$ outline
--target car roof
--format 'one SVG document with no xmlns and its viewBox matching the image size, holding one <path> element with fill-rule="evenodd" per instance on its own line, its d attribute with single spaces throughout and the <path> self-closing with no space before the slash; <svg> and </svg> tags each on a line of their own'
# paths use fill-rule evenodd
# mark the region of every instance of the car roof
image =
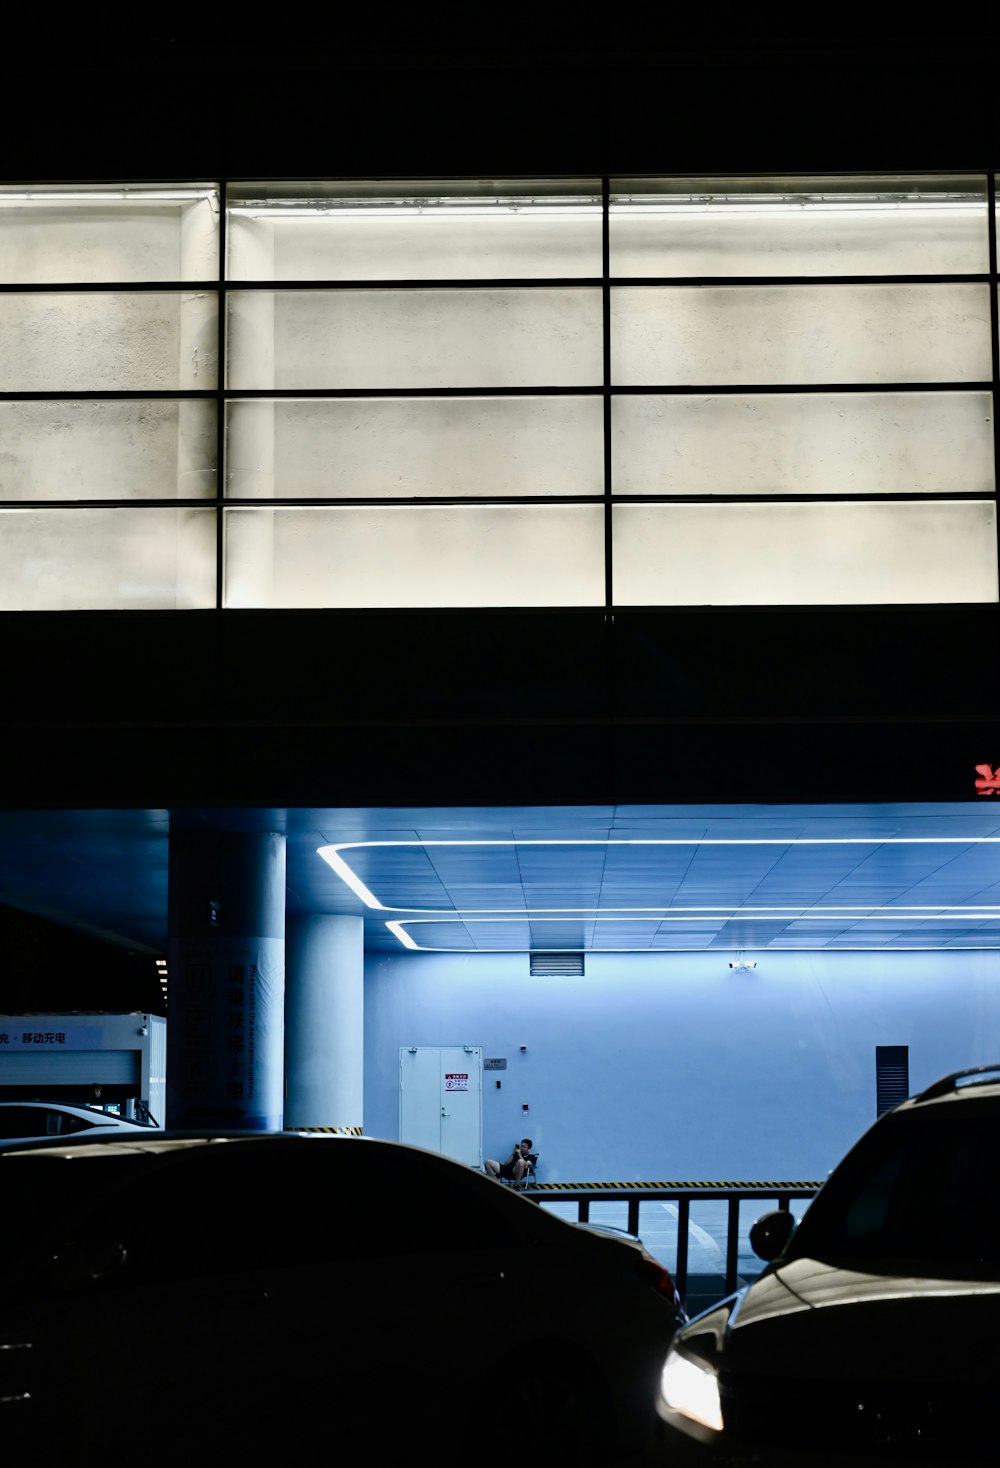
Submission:
<svg viewBox="0 0 1000 1468">
<path fill-rule="evenodd" d="M 71 1103 L 38 1099 L 28 1100 L 0 1100 L 0 1108 L 36 1108 L 66 1112 L 82 1115 L 99 1116 L 114 1122 L 127 1120 L 113 1113 L 106 1112 L 102 1108 L 81 1102 Z"/>
<path fill-rule="evenodd" d="M 168 1130 L 129 1126 L 121 1128 L 111 1126 L 103 1133 L 71 1134 L 67 1137 L 46 1137 L 8 1143 L 0 1142 L 0 1157 L 16 1153 L 22 1156 L 33 1151 L 41 1155 L 54 1153 L 66 1158 L 112 1154 L 133 1155 L 137 1152 L 166 1155 L 188 1149 L 224 1143 L 237 1143 L 243 1146 L 266 1145 L 336 1144 L 407 1153 L 416 1153 L 428 1159 L 431 1165 L 459 1170 L 487 1180 L 481 1171 L 438 1153 L 409 1144 L 386 1139 L 294 1131 L 251 1132 L 247 1131 Z"/>
<path fill-rule="evenodd" d="M 973 1097 L 978 1100 L 989 1099 L 1000 1100 L 1000 1063 L 978 1065 L 949 1073 L 895 1107 L 895 1111 L 913 1110 L 934 1103 L 952 1103 Z"/>
</svg>

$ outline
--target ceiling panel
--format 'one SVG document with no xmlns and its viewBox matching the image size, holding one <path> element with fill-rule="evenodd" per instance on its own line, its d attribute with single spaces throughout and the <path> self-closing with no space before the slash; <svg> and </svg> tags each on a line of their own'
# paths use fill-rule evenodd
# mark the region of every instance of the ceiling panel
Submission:
<svg viewBox="0 0 1000 1468">
<path fill-rule="evenodd" d="M 169 832 L 173 828 L 280 831 L 287 836 L 287 904 L 289 914 L 340 913 L 363 917 L 368 950 L 401 952 L 419 949 L 468 952 L 546 950 L 677 952 L 706 950 L 948 948 L 1000 947 L 1000 803 L 965 804 L 706 806 L 217 809 L 0 812 L 0 901 L 138 951 L 165 952 Z M 317 853 L 325 845 L 334 847 L 350 882 Z"/>
</svg>

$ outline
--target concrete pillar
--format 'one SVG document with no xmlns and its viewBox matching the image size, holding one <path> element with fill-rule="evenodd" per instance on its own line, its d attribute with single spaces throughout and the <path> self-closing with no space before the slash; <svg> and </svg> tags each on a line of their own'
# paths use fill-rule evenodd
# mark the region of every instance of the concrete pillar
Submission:
<svg viewBox="0 0 1000 1468">
<path fill-rule="evenodd" d="M 280 1132 L 283 1122 L 285 836 L 277 833 L 171 830 L 169 855 L 168 940 L 170 991 L 167 1037 L 167 1128 Z"/>
<path fill-rule="evenodd" d="M 285 1059 L 286 1093 L 284 1121 L 285 1129 L 317 1129 L 361 1134 L 363 1126 L 364 982 L 363 919 L 356 916 L 288 917 L 285 1025 Z"/>
</svg>

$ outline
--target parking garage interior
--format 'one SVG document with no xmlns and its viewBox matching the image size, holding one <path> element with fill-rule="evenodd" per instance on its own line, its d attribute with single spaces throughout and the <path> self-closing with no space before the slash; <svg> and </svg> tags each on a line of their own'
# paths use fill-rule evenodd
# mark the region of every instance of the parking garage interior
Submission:
<svg viewBox="0 0 1000 1468">
<path fill-rule="evenodd" d="M 879 1048 L 905 1046 L 912 1090 L 961 1065 L 989 1062 L 1000 1042 L 995 994 L 1000 910 L 1000 825 L 992 805 L 967 802 L 883 805 L 242 810 L 173 813 L 173 826 L 278 833 L 284 846 L 286 931 L 324 917 L 356 924 L 363 948 L 363 1114 L 350 1120 L 371 1135 L 399 1137 L 400 1054 L 411 1047 L 471 1047 L 498 1068 L 482 1069 L 481 1155 L 496 1156 L 520 1128 L 535 1139 L 544 1159 L 539 1175 L 553 1183 L 690 1178 L 821 1179 L 848 1144 L 876 1116 Z M 14 989 L 20 1011 L 106 1008 L 88 993 L 171 1014 L 168 879 L 172 813 L 163 811 L 4 812 L 0 848 L 5 903 L 52 931 L 77 934 L 109 959 L 108 977 L 34 972 Z M 131 956 L 130 990 L 110 959 Z M 335 1127 L 341 1118 L 319 1113 L 308 1124 Z"/>
</svg>

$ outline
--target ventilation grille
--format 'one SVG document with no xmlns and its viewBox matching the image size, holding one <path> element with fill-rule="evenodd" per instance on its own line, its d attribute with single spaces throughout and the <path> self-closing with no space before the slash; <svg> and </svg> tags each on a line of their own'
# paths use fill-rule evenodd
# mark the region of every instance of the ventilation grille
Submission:
<svg viewBox="0 0 1000 1468">
<path fill-rule="evenodd" d="M 909 1094 L 908 1046 L 876 1046 L 876 1115 L 880 1116 L 907 1098 Z"/>
<path fill-rule="evenodd" d="M 530 974 L 541 976 L 551 975 L 580 976 L 584 974 L 584 955 L 580 952 L 543 952 L 545 953 L 530 953 Z"/>
</svg>

